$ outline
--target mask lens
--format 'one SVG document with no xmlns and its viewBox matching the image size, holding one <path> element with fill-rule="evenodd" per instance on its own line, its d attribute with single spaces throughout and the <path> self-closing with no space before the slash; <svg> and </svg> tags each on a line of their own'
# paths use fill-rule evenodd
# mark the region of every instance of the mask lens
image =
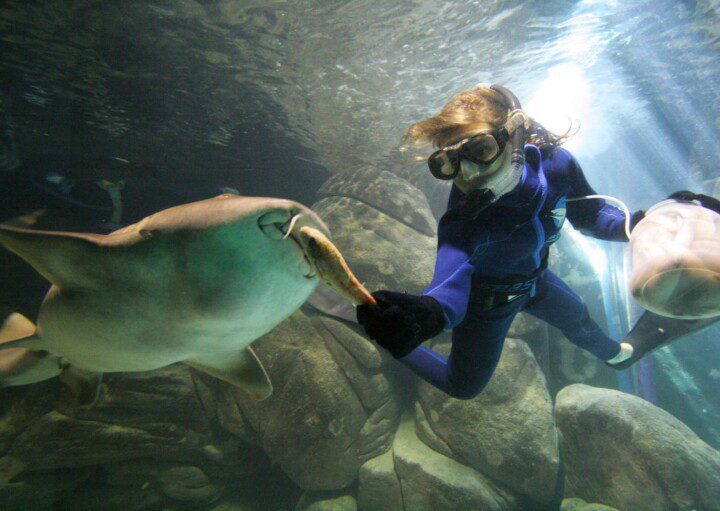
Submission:
<svg viewBox="0 0 720 511">
<path fill-rule="evenodd" d="M 456 177 L 460 169 L 459 160 L 457 151 L 451 151 L 439 150 L 432 154 L 428 159 L 428 165 L 433 176 L 439 179 L 448 180 Z"/>
<path fill-rule="evenodd" d="M 461 150 L 462 156 L 473 162 L 478 163 L 487 164 L 493 162 L 499 154 L 501 150 L 494 136 L 487 134 L 483 134 L 474 137 L 467 141 L 463 146 Z"/>
</svg>

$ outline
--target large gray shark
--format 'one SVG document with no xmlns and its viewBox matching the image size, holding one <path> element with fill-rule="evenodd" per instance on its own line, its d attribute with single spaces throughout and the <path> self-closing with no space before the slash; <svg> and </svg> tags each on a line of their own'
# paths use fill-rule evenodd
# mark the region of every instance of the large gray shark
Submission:
<svg viewBox="0 0 720 511">
<path fill-rule="evenodd" d="M 304 303 L 324 275 L 323 268 L 335 263 L 321 260 L 329 232 L 319 217 L 307 207 L 289 200 L 227 195 L 171 208 L 107 235 L 38 231 L 0 226 L 0 242 L 28 262 L 52 284 L 39 312 L 37 327 L 20 315 L 10 316 L 0 334 L 0 348 L 5 356 L 0 361 L 0 384 L 19 385 L 51 378 L 68 366 L 91 374 L 125 371 L 147 371 L 182 362 L 242 388 L 259 400 L 269 396 L 273 389 L 264 369 L 249 344 L 272 329 Z M 359 283 L 344 274 L 337 285 L 344 289 Z"/>
</svg>

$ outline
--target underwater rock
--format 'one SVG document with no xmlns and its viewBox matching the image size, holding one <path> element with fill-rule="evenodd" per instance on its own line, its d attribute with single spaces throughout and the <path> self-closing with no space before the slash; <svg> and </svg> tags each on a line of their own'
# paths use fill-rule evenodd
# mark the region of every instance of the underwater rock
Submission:
<svg viewBox="0 0 720 511">
<path fill-rule="evenodd" d="M 452 181 L 437 180 L 428 170 L 427 164 L 424 160 L 411 165 L 403 165 L 401 161 L 397 163 L 393 171 L 398 177 L 406 180 L 415 187 L 422 191 L 426 197 L 434 216 L 438 219 L 443 215 L 446 209 L 452 185 Z"/>
<path fill-rule="evenodd" d="M 387 198 L 382 210 L 354 198 L 339 195 L 325 196 L 311 207 L 327 224 L 332 234 L 332 240 L 342 253 L 350 267 L 371 292 L 381 289 L 394 289 L 414 293 L 420 293 L 431 280 L 435 260 L 436 238 L 434 234 L 425 233 L 412 226 L 415 218 L 433 218 L 422 192 L 417 191 L 410 195 L 415 202 L 407 202 L 407 211 L 414 210 L 414 214 L 403 220 L 392 215 L 405 215 L 405 208 L 398 211 L 399 205 Z M 384 173 L 382 178 L 390 180 L 389 176 L 393 176 L 395 184 L 405 189 L 392 174 Z M 374 197 L 371 203 L 378 204 L 382 200 Z M 371 177 L 375 174 L 364 172 Z"/>
<path fill-rule="evenodd" d="M 16 410 L 29 410 L 35 414 L 17 435 L 7 451 L 8 455 L 19 458 L 34 470 L 46 470 L 66 467 L 91 465 L 96 463 L 115 462 L 141 457 L 152 457 L 159 459 L 194 451 L 199 459 L 205 458 L 203 446 L 212 442 L 209 422 L 198 402 L 195 386 L 186 369 L 179 366 L 171 366 L 162 370 L 144 373 L 109 374 L 105 376 L 99 401 L 92 407 L 82 407 L 62 387 L 59 401 L 53 409 L 41 410 L 23 406 L 23 401 L 31 400 L 35 386 L 17 405 Z"/>
<path fill-rule="evenodd" d="M 335 361 L 340 366 L 350 385 L 357 395 L 362 405 L 368 409 L 375 409 L 381 406 L 386 402 L 389 390 L 389 381 L 383 373 L 376 370 L 367 370 L 357 363 L 350 353 L 332 338 L 324 338 L 325 345 Z"/>
<path fill-rule="evenodd" d="M 315 312 L 300 310 L 253 345 L 264 363 L 275 388 L 274 394 L 261 404 L 240 391 L 222 385 L 221 392 L 229 392 L 237 404 L 237 412 L 243 416 L 233 420 L 231 425 L 248 424 L 262 447 L 274 462 L 278 463 L 294 483 L 306 490 L 336 490 L 354 483 L 361 465 L 389 449 L 399 419 L 401 396 L 390 375 L 356 362 L 350 353 L 328 333 L 324 324 L 318 323 Z"/>
<path fill-rule="evenodd" d="M 92 475 L 92 470 L 88 468 L 69 470 L 57 470 L 38 473 L 28 478 L 24 472 L 27 467 L 21 460 L 8 456 L 0 458 L 0 509 L 29 511 L 51 509 L 56 503 L 61 502 L 68 496 L 72 495 L 75 489 Z M 127 509 L 135 509 L 130 505 Z"/>
<path fill-rule="evenodd" d="M 559 464 L 558 437 L 553 418 L 552 403 L 544 377 L 528 345 L 520 340 L 507 338 L 497 370 L 488 385 L 480 395 L 470 400 L 453 399 L 427 383 L 420 383 L 418 398 L 418 434 L 430 447 L 473 468 L 489 478 L 541 505 L 549 503 L 553 498 L 557 487 Z M 447 352 L 447 345 L 437 350 Z"/>
<path fill-rule="evenodd" d="M 347 350 L 358 363 L 369 369 L 377 369 L 392 359 L 386 351 L 381 349 L 373 342 L 366 337 L 364 333 L 360 333 L 358 327 L 351 328 L 347 323 L 330 318 L 324 317 L 320 317 L 318 320 L 332 336 L 334 340 Z"/>
<path fill-rule="evenodd" d="M 413 227 L 425 235 L 432 236 L 436 235 L 436 221 L 431 211 L 425 194 L 407 181 L 388 172 L 368 167 L 356 171 L 336 175 L 327 180 L 317 192 L 318 198 L 345 197 L 353 199 L 377 210 L 406 225 Z"/>
<path fill-rule="evenodd" d="M 403 509 L 415 511 L 460 511 L 473 510 L 500 511 L 523 509 L 514 498 L 477 471 L 431 449 L 416 436 L 413 421 L 409 418 L 402 421 L 393 444 L 393 453 L 396 473 L 402 489 Z"/>
<path fill-rule="evenodd" d="M 207 413 L 207 399 L 198 399 L 209 392 L 184 366 L 174 365 L 154 372 L 106 374 L 98 402 L 90 407 L 80 407 L 67 390 L 55 380 L 3 392 L 3 397 L 12 401 L 0 420 L 0 509 L 47 509 L 48 500 L 69 509 L 148 509 L 166 502 L 205 503 L 216 497 L 226 481 L 268 467 L 268 459 L 259 449 L 215 436 L 215 417 Z"/>
<path fill-rule="evenodd" d="M 419 294 L 432 279 L 436 246 L 435 221 L 424 194 L 409 183 L 389 173 L 370 168 L 364 168 L 348 175 L 338 175 L 328 180 L 319 193 L 320 200 L 311 206 L 330 228 L 334 242 L 360 280 L 371 292 L 383 289 L 394 289 Z M 326 315 L 352 322 L 357 322 L 354 308 L 320 286 L 308 300 L 311 305 Z M 354 355 L 359 355 L 365 365 L 383 363 L 368 345 L 359 353 L 353 348 Z"/>
<path fill-rule="evenodd" d="M 562 453 L 566 475 L 566 496 L 578 497 L 591 502 L 599 502 L 624 510 L 642 511 L 711 510 L 716 509 L 720 500 L 720 454 L 700 439 L 686 426 L 668 413 L 640 398 L 617 391 L 576 384 L 565 388 L 557 396 L 555 414 L 562 437 Z"/>
<path fill-rule="evenodd" d="M 342 253 L 349 266 L 363 284 L 372 292 L 382 289 L 394 289 L 419 294 L 432 280 L 437 238 L 420 233 L 415 229 L 395 220 L 381 212 L 353 199 L 342 197 L 334 197 L 320 200 L 312 207 L 330 228 L 333 242 Z"/>
<path fill-rule="evenodd" d="M 543 322 L 537 318 L 527 313 L 521 311 L 521 312 L 517 314 L 510 326 L 507 336 L 509 338 L 531 339 L 544 325 Z"/>
<path fill-rule="evenodd" d="M 176 466 L 163 471 L 160 475 L 159 480 L 162 485 L 162 491 L 168 496 L 176 500 L 187 502 L 208 501 L 217 495 L 218 489 L 212 484 L 207 476 L 200 468 L 192 466 Z"/>
<path fill-rule="evenodd" d="M 560 511 L 618 511 L 618 510 L 602 504 L 592 503 L 588 503 L 581 499 L 575 498 L 563 500 Z"/>
<path fill-rule="evenodd" d="M 358 511 L 357 502 L 353 495 L 345 493 L 309 492 L 305 492 L 295 507 L 295 511 Z"/>
<path fill-rule="evenodd" d="M 398 477 L 395 471 L 393 455 L 391 450 L 379 456 L 369 460 L 360 468 L 358 486 L 358 510 L 363 511 L 404 511 L 402 491 Z"/>
</svg>

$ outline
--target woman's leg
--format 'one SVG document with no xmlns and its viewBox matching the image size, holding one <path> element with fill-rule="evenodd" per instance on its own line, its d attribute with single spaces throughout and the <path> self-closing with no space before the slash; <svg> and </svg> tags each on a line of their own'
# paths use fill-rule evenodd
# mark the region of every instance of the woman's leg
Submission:
<svg viewBox="0 0 720 511">
<path fill-rule="evenodd" d="M 505 337 L 514 317 L 528 298 L 521 297 L 510 303 L 489 309 L 486 308 L 487 301 L 484 297 L 471 294 L 465 319 L 453 330 L 451 352 L 448 358 L 429 348 L 421 346 L 399 360 L 426 381 L 453 397 L 461 399 L 469 399 L 479 394 L 489 381 L 499 361 Z"/>
<path fill-rule="evenodd" d="M 602 360 L 608 360 L 616 356 L 620 351 L 620 344 L 608 337 L 589 315 L 587 307 L 581 298 L 566 283 L 550 270 L 545 270 L 538 281 L 536 288 L 536 295 L 528 302 L 525 311 L 557 328 L 574 344 L 590 352 Z"/>
</svg>

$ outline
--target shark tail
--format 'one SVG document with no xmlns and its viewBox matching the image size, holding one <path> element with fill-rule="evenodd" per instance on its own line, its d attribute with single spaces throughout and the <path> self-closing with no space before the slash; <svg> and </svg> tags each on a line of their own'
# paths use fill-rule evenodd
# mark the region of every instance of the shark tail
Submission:
<svg viewBox="0 0 720 511">
<path fill-rule="evenodd" d="M 61 373 L 61 363 L 60 359 L 42 350 L 40 338 L 36 336 L 36 327 L 30 320 L 18 313 L 14 313 L 6 318 L 0 329 L 0 387 L 9 386 L 25 385 L 49 379 Z"/>
</svg>

